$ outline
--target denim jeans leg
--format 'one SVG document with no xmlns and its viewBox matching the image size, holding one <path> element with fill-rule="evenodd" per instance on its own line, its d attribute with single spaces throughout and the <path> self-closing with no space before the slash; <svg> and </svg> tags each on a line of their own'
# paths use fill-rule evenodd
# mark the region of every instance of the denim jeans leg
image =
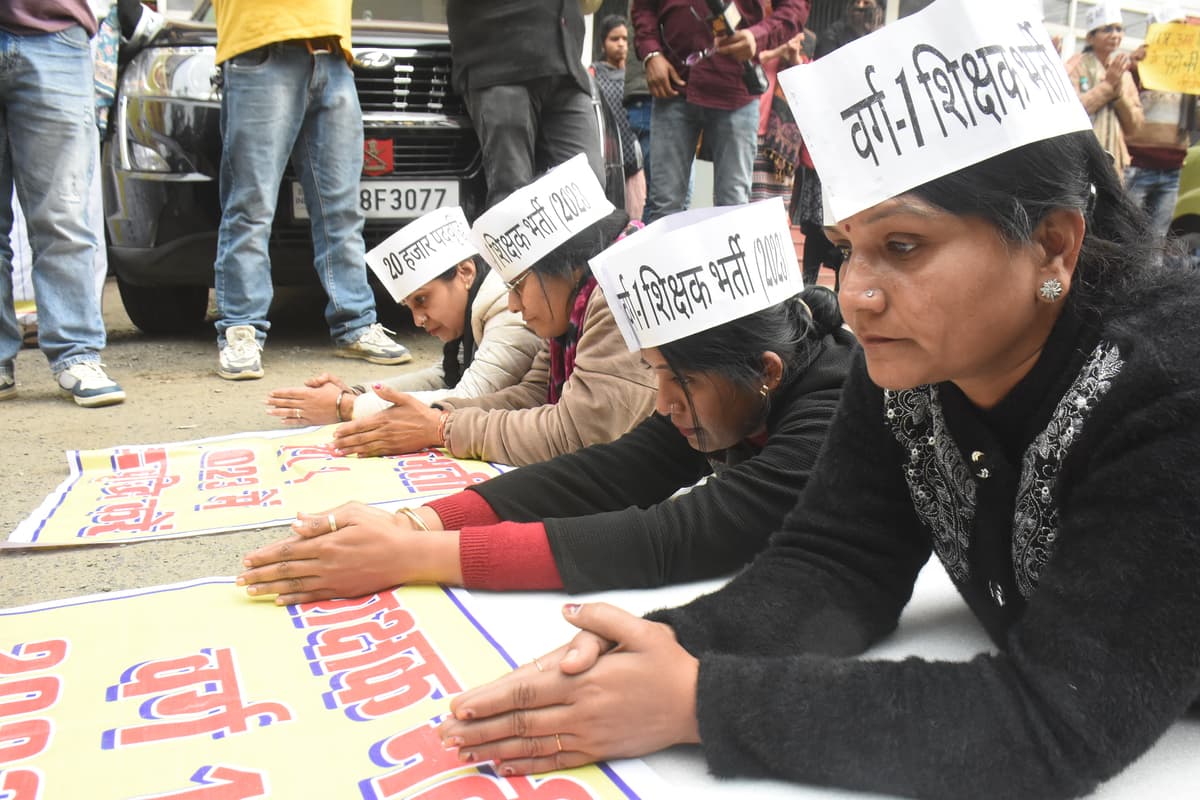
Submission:
<svg viewBox="0 0 1200 800">
<path fill-rule="evenodd" d="M 647 211 L 644 216 L 647 223 L 685 208 L 694 155 L 701 131 L 703 108 L 689 104 L 683 97 L 654 99 L 651 116 L 651 160 L 654 165 L 654 182 L 648 187 Z"/>
<path fill-rule="evenodd" d="M 1125 173 L 1127 194 L 1133 202 L 1144 210 L 1151 219 L 1153 229 L 1161 235 L 1166 235 L 1170 230 L 1178 194 L 1180 170 L 1162 170 L 1130 166 Z"/>
<path fill-rule="evenodd" d="M 0 188 L 14 184 L 26 216 L 33 259 L 32 270 L 34 289 L 39 311 L 39 344 L 55 375 L 80 362 L 98 361 L 107 339 L 94 284 L 93 264 L 98 243 L 89 215 L 88 197 L 97 148 L 90 48 L 86 32 L 78 25 L 56 33 L 21 36 L 0 31 L 0 165 Z M 0 300 L 4 307 L 0 331 L 0 361 L 10 361 L 21 343 L 12 308 L 11 257 L 0 255 L 4 274 Z M 11 222 L 11 192 L 0 201 L 6 208 L 0 217 Z"/>
<path fill-rule="evenodd" d="M 275 213 L 281 179 L 304 117 L 311 71 L 309 54 L 302 48 L 273 45 L 235 56 L 224 64 L 224 86 L 221 115 L 222 151 L 219 188 L 222 208 L 214 273 L 217 307 L 217 346 L 224 346 L 226 329 L 240 325 L 253 325 L 260 345 L 265 341 L 269 326 L 267 315 L 273 294 L 268 246 L 271 224 Z"/>
<path fill-rule="evenodd" d="M 643 98 L 630 103 L 627 107 L 627 114 L 631 127 L 636 135 L 642 152 L 644 176 L 648 190 L 652 180 L 650 152 L 651 137 L 650 132 L 650 118 L 652 102 L 652 98 Z M 650 205 L 647 201 L 647 210 Z"/>
<path fill-rule="evenodd" d="M 713 109 L 705 109 L 705 136 L 712 153 L 714 171 L 713 176 L 714 206 L 740 205 L 749 202 L 753 171 L 753 165 L 757 148 L 757 133 L 759 121 L 759 101 L 755 99 L 741 108 L 730 111 Z"/>
<path fill-rule="evenodd" d="M 362 329 L 376 322 L 374 297 L 368 281 L 363 234 L 364 218 L 358 202 L 363 153 L 363 132 L 361 112 L 351 70 L 339 53 L 311 55 L 301 48 L 288 48 L 287 55 L 311 61 L 312 75 L 308 103 L 292 157 L 310 213 L 316 271 L 329 299 L 324 313 L 332 339 L 339 345 L 355 340 Z"/>
</svg>

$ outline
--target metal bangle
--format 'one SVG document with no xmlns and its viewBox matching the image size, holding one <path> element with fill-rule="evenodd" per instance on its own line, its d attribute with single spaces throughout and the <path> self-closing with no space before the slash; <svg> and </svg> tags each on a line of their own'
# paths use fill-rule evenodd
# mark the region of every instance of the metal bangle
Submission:
<svg viewBox="0 0 1200 800">
<path fill-rule="evenodd" d="M 399 512 L 407 517 L 421 530 L 428 532 L 431 531 L 429 527 L 420 515 L 413 509 L 409 507 L 400 507 Z"/>
<path fill-rule="evenodd" d="M 337 421 L 341 423 L 346 421 L 342 414 L 341 407 L 342 400 L 347 393 L 344 389 L 340 391 L 335 404 L 335 409 Z"/>
</svg>

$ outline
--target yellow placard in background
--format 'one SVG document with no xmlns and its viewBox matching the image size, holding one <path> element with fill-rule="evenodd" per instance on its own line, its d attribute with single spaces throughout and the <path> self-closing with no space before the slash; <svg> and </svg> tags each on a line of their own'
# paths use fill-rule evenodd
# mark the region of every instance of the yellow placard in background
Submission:
<svg viewBox="0 0 1200 800">
<path fill-rule="evenodd" d="M 1200 94 L 1200 26 L 1181 23 L 1150 24 L 1146 39 L 1146 56 L 1138 65 L 1138 74 L 1143 87 L 1155 91 L 1178 92 L 1190 94 Z"/>
</svg>

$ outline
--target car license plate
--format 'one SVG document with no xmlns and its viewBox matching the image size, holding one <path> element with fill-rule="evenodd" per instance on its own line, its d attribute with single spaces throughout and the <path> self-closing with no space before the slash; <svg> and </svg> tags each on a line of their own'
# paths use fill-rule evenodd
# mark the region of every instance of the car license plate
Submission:
<svg viewBox="0 0 1200 800">
<path fill-rule="evenodd" d="M 358 195 L 359 205 L 366 219 L 399 219 L 415 217 L 444 206 L 454 206 L 459 204 L 459 182 L 451 180 L 420 181 L 400 180 L 371 180 L 361 182 Z M 309 214 L 305 204 L 302 187 L 299 182 L 292 182 L 292 208 L 294 217 L 298 219 L 309 219 Z"/>
</svg>

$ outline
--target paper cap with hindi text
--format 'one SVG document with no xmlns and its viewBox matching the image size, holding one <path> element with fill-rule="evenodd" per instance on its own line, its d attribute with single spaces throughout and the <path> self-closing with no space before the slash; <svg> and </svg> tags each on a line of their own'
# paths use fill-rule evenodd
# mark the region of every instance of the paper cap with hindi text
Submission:
<svg viewBox="0 0 1200 800">
<path fill-rule="evenodd" d="M 1086 15 L 1086 31 L 1090 32 L 1104 26 L 1115 24 L 1123 24 L 1120 3 L 1104 1 L 1091 6 Z"/>
<path fill-rule="evenodd" d="M 1026 144 L 1092 127 L 1044 26 L 1016 4 L 970 0 L 937 0 L 922 10 L 845 45 L 821 59 L 780 72 L 780 81 L 822 182 L 823 195 L 834 220 L 840 220 L 932 180 Z"/>
<path fill-rule="evenodd" d="M 630 351 L 669 343 L 767 308 L 799 293 L 804 288 L 781 197 L 745 205 L 695 209 L 661 218 L 634 235 L 621 240 L 590 260 L 591 269 L 604 294 Z"/>
<path fill-rule="evenodd" d="M 480 253 L 505 281 L 511 281 L 557 247 L 614 210 L 584 154 L 579 154 L 549 171 L 530 184 L 514 192 L 479 217 L 472 228 L 472 237 Z"/>
<path fill-rule="evenodd" d="M 1187 11 L 1181 7 L 1168 5 L 1151 12 L 1150 17 L 1152 23 L 1158 23 L 1163 24 L 1185 19 L 1188 15 Z"/>
<path fill-rule="evenodd" d="M 443 207 L 427 213 L 394 233 L 366 254 L 366 262 L 397 303 L 413 292 L 460 262 L 470 258 L 478 252 L 470 236 L 470 230 L 461 207 Z"/>
</svg>

